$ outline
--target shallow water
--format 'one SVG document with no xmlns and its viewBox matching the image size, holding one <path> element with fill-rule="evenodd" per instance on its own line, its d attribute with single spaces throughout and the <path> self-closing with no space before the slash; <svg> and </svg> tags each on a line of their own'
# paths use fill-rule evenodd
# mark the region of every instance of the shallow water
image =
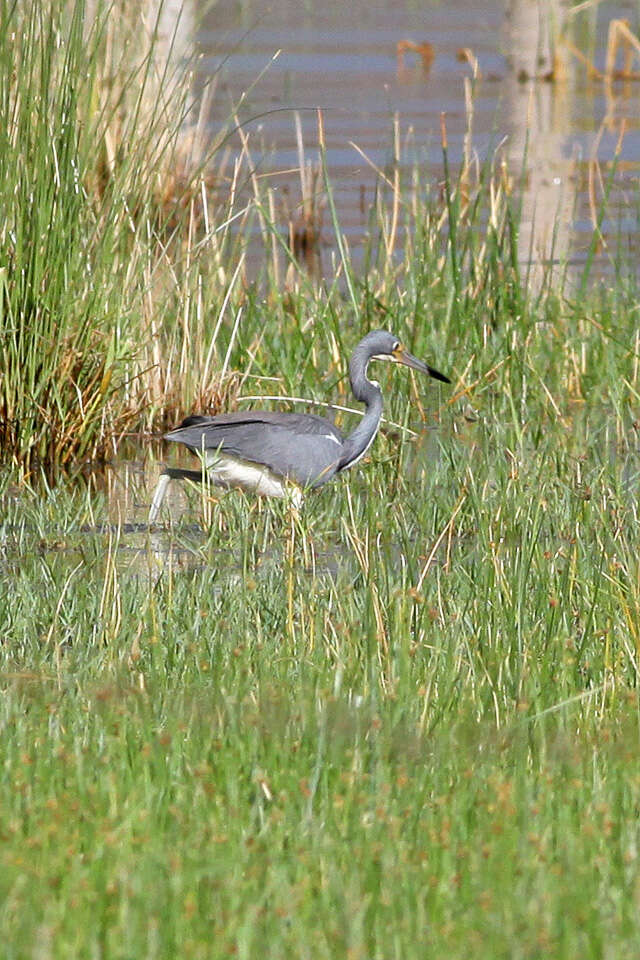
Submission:
<svg viewBox="0 0 640 960">
<path fill-rule="evenodd" d="M 276 0 L 266 9 L 261 3 L 221 1 L 206 12 L 198 36 L 201 78 L 215 77 L 217 85 L 210 120 L 215 131 L 244 97 L 238 114 L 250 139 L 252 158 L 258 176 L 268 178 L 282 204 L 294 217 L 300 194 L 295 114 L 299 115 L 306 162 L 317 161 L 317 107 L 322 108 L 330 174 L 342 229 L 356 250 L 366 232 L 369 207 L 374 199 L 377 179 L 373 167 L 384 169 L 393 158 L 393 122 L 397 116 L 402 164 L 408 168 L 416 162 L 436 183 L 441 176 L 440 113 L 445 112 L 450 155 L 454 166 L 461 161 L 468 122 L 465 88 L 473 74 L 468 62 L 461 62 L 457 52 L 467 47 L 477 59 L 480 75 L 473 93 L 472 145 L 482 160 L 499 142 L 517 171 L 527 150 L 521 250 L 526 254 L 531 244 L 534 262 L 553 256 L 581 264 L 593 230 L 589 201 L 589 162 L 596 157 L 604 166 L 612 160 L 624 124 L 618 169 L 602 231 L 632 256 L 637 244 L 638 223 L 636 198 L 640 153 L 640 83 L 590 81 L 573 48 L 604 70 L 609 25 L 613 19 L 627 18 L 633 31 L 639 26 L 637 3 L 607 2 L 581 5 L 584 11 L 569 18 L 565 6 L 551 0 L 539 6 L 532 0 L 451 0 L 446 4 L 358 0 L 350 5 Z M 547 27 L 549 12 L 564 24 L 566 43 L 557 45 L 555 69 L 562 82 L 538 81 L 553 67 Z M 427 66 L 416 53 L 407 53 L 399 64 L 396 44 L 405 40 L 433 45 L 433 61 Z M 599 259 L 600 272 L 607 271 L 608 253 L 604 250 Z M 552 237 L 552 224 L 559 214 L 560 230 Z M 240 151 L 240 140 L 232 138 L 233 149 Z M 328 222 L 322 236 L 330 244 Z M 602 197 L 596 176 L 595 198 Z M 352 145 L 366 153 L 370 166 Z"/>
<path fill-rule="evenodd" d="M 0 569 L 14 573 L 31 562 L 53 565 L 73 578 L 89 563 L 97 562 L 107 570 L 112 567 L 118 579 L 139 579 L 152 586 L 161 578 L 194 574 L 202 570 L 215 572 L 215 591 L 226 591 L 242 583 L 248 574 L 257 580 L 281 580 L 289 559 L 291 518 L 282 502 L 248 496 L 239 491 L 205 490 L 196 484 L 177 481 L 170 483 L 158 522 L 149 526 L 148 513 L 153 490 L 163 463 L 150 458 L 146 461 L 121 459 L 89 474 L 61 482 L 45 510 L 30 503 L 32 496 L 19 489 L 6 492 L 1 500 L 5 514 L 0 537 Z M 351 581 L 360 571 L 351 552 L 329 537 L 302 537 L 299 530 L 295 537 L 294 564 L 312 577 Z M 244 523 L 238 524 L 239 517 L 245 514 Z"/>
</svg>

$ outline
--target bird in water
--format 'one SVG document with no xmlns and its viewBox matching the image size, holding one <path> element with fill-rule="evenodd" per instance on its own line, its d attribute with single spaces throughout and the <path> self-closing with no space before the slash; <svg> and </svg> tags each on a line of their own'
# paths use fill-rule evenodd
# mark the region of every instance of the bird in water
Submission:
<svg viewBox="0 0 640 960">
<path fill-rule="evenodd" d="M 346 437 L 327 419 L 318 415 L 262 411 L 237 412 L 213 416 L 194 415 L 188 417 L 176 428 L 165 435 L 167 441 L 182 443 L 202 459 L 203 471 L 166 467 L 160 478 L 149 510 L 149 522 L 153 523 L 158 515 L 170 479 L 186 479 L 202 482 L 206 475 L 212 483 L 225 487 L 237 487 L 263 495 L 290 499 L 298 506 L 304 490 L 320 486 L 359 461 L 369 449 L 379 429 L 383 407 L 382 393 L 379 384 L 367 378 L 367 367 L 372 360 L 386 360 L 405 365 L 444 383 L 451 383 L 448 378 L 409 353 L 395 335 L 383 330 L 375 330 L 366 335 L 356 346 L 349 363 L 350 382 L 355 399 L 365 405 L 365 413 L 355 429 Z"/>
</svg>

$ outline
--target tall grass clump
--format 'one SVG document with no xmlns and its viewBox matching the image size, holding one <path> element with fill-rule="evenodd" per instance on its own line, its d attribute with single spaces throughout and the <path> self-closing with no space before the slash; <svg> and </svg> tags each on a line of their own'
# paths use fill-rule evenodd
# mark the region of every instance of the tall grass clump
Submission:
<svg viewBox="0 0 640 960">
<path fill-rule="evenodd" d="M 76 0 L 62 4 L 0 4 L 0 440 L 4 456 L 27 473 L 41 467 L 50 476 L 73 463 L 103 456 L 111 443 L 164 389 L 156 340 L 158 316 L 175 307 L 176 293 L 193 262 L 185 254 L 196 191 L 206 186 L 203 176 L 198 177 L 197 123 L 191 114 L 190 74 L 173 53 L 159 48 L 158 22 L 144 20 L 143 8 L 128 14 L 113 6 Z"/>
</svg>

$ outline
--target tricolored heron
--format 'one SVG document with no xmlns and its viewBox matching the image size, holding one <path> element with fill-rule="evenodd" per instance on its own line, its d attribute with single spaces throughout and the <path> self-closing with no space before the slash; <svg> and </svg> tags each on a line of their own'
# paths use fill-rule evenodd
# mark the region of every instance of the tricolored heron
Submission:
<svg viewBox="0 0 640 960">
<path fill-rule="evenodd" d="M 394 335 L 383 329 L 368 333 L 357 345 L 348 365 L 353 396 L 366 406 L 364 416 L 347 438 L 327 419 L 316 415 L 261 411 L 237 412 L 213 417 L 198 415 L 188 417 L 175 429 L 164 436 L 166 440 L 182 443 L 202 458 L 204 471 L 166 468 L 159 480 L 149 511 L 149 523 L 154 522 L 160 510 L 169 480 L 183 478 L 203 482 L 205 470 L 212 483 L 226 487 L 238 487 L 264 495 L 290 499 L 299 504 L 304 489 L 318 487 L 360 460 L 370 447 L 378 431 L 383 409 L 382 395 L 379 384 L 366 376 L 369 361 L 377 359 L 403 364 L 445 383 L 451 383 L 448 378 L 409 353 Z"/>
</svg>

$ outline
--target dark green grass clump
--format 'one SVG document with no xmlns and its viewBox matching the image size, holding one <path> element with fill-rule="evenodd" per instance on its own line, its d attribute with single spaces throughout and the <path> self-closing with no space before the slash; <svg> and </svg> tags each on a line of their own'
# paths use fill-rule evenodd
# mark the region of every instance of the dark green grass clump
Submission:
<svg viewBox="0 0 640 960">
<path fill-rule="evenodd" d="M 156 23 L 106 5 L 74 0 L 60 4 L 0 4 L 0 443 L 3 458 L 29 477 L 42 471 L 51 479 L 83 462 L 105 458 L 127 427 L 140 426 L 163 392 L 172 386 L 164 374 L 157 336 L 165 313 L 176 309 L 175 285 L 185 286 L 184 247 L 193 218 L 193 195 L 206 182 L 184 158 L 195 145 L 187 70 L 162 61 Z M 162 290 L 162 307 L 153 305 Z"/>
</svg>

